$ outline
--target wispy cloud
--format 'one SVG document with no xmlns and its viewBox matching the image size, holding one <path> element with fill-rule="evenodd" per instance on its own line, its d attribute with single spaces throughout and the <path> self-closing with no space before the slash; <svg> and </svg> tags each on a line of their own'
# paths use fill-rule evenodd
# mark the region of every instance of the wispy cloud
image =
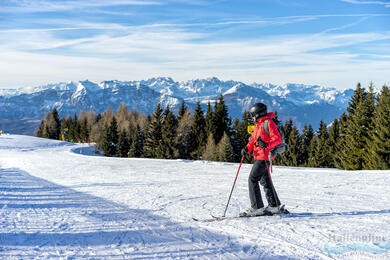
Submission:
<svg viewBox="0 0 390 260">
<path fill-rule="evenodd" d="M 368 14 L 332 14 L 312 15 L 290 16 L 285 16 L 269 18 L 257 19 L 247 20 L 249 19 L 227 19 L 223 21 L 213 23 L 213 25 L 224 25 L 245 24 L 249 24 L 266 25 L 264 26 L 271 25 L 281 25 L 297 23 L 301 22 L 305 22 L 327 18 L 344 18 L 351 17 L 349 18 L 357 17 L 361 17 L 365 18 L 376 17 L 390 16 L 390 14 L 372 14 L 366 13 Z M 358 22 L 344 26 L 347 28 L 355 24 L 360 23 L 360 20 Z M 212 24 L 207 24 L 210 25 Z"/>
<path fill-rule="evenodd" d="M 49 31 L 40 33 L 22 34 L 24 38 L 13 41 L 9 34 L 2 36 L 11 40 L 4 48 L 14 48 L 12 57 L 2 55 L 1 61 L 16 65 L 8 66 L 6 70 L 17 67 L 14 57 L 28 57 L 24 63 L 31 64 L 40 64 L 41 71 L 33 70 L 38 75 L 60 75 L 64 77 L 78 70 L 81 71 L 73 75 L 85 75 L 80 77 L 99 80 L 115 78 L 119 79 L 126 75 L 131 78 L 154 76 L 157 70 L 160 75 L 167 75 L 180 80 L 197 77 L 208 76 L 218 76 L 224 79 L 232 78 L 246 82 L 260 80 L 278 83 L 282 80 L 286 80 L 307 83 L 313 81 L 325 84 L 323 80 L 329 76 L 347 77 L 351 84 L 355 84 L 357 79 L 353 79 L 349 72 L 342 76 L 342 72 L 355 71 L 353 75 L 358 75 L 359 70 L 364 76 L 364 69 L 377 67 L 390 68 L 389 59 L 375 60 L 371 53 L 362 58 L 357 54 L 349 51 L 346 47 L 360 44 L 386 40 L 390 40 L 390 32 L 374 33 L 320 34 L 269 36 L 260 39 L 225 41 L 220 40 L 198 42 L 193 40 L 209 39 L 210 35 L 206 33 L 196 33 L 179 28 L 160 25 L 156 27 L 133 27 L 130 31 L 124 30 L 117 34 L 100 34 L 94 37 L 87 37 L 69 40 L 59 39 Z M 63 51 L 53 54 L 36 52 L 42 50 L 59 49 Z M 336 48 L 346 48 L 341 51 L 328 51 Z M 279 76 L 286 75 L 285 79 Z"/>
<path fill-rule="evenodd" d="M 386 20 L 390 15 L 386 13 L 349 13 L 345 11 L 304 15 L 279 16 L 263 14 L 247 16 L 236 12 L 220 13 L 211 10 L 207 16 L 187 16 L 193 9 L 185 9 L 185 15 L 170 15 L 169 10 L 179 14 L 181 9 L 176 6 L 167 7 L 171 2 L 195 6 L 198 15 L 212 4 L 219 4 L 221 1 L 191 0 L 143 1 L 137 0 L 89 1 L 85 0 L 75 1 L 44 0 L 28 1 L 15 0 L 0 3 L 0 11 L 6 18 L 10 7 L 14 12 L 0 25 L 0 66 L 5 77 L 0 77 L 0 87 L 7 87 L 6 82 L 12 82 L 13 86 L 37 83 L 44 79 L 50 82 L 86 79 L 97 81 L 108 79 L 140 79 L 152 76 L 170 76 L 180 81 L 200 77 L 217 76 L 223 79 L 234 79 L 249 83 L 253 81 L 266 81 L 274 83 L 283 83 L 294 81 L 301 83 L 340 86 L 349 80 L 350 84 L 354 84 L 367 74 L 376 76 L 367 80 L 383 78 L 390 73 L 389 50 L 385 48 L 390 39 L 390 31 L 383 26 L 379 29 L 362 31 L 358 29 L 376 21 Z M 127 5 L 138 5 L 134 8 L 121 7 Z M 77 17 L 68 11 L 76 11 Z M 39 13 L 48 11 L 47 16 Z M 357 0 L 343 0 L 353 2 Z"/>
<path fill-rule="evenodd" d="M 226 18 L 219 21 L 195 23 L 154 23 L 138 25 L 132 25 L 132 26 L 115 23 L 106 22 L 98 23 L 85 22 L 81 20 L 77 20 L 73 21 L 57 19 L 49 19 L 45 18 L 39 19 L 39 22 L 43 24 L 50 24 L 50 28 L 39 27 L 41 28 L 29 28 L 24 25 L 24 28 L 0 29 L 0 33 L 21 32 L 39 32 L 83 30 L 112 30 L 119 31 L 138 30 L 142 28 L 158 28 L 162 27 L 181 28 L 185 28 L 196 27 L 200 29 L 212 26 L 246 25 L 250 24 L 267 26 L 292 24 L 302 22 L 306 22 L 325 18 L 348 17 L 362 17 L 361 19 L 355 22 L 341 26 L 337 28 L 332 28 L 323 32 L 328 32 L 338 30 L 345 29 L 356 25 L 371 17 L 382 17 L 386 16 L 390 17 L 390 14 L 338 14 L 336 15 L 315 15 L 293 16 L 284 16 L 271 18 L 255 19 L 250 20 L 246 19 L 237 19 Z M 110 14 L 117 14 L 114 12 L 106 11 Z"/>
<path fill-rule="evenodd" d="M 99 8 L 117 6 L 136 5 L 140 6 L 147 5 L 163 5 L 163 2 L 157 1 L 128 0 L 117 0 L 107 1 L 103 0 L 91 1 L 83 0 L 75 1 L 41 0 L 30 0 L 32 1 L 17 0 L 13 1 L 5 0 L 1 5 L 0 12 L 22 12 L 26 13 L 33 12 L 46 12 L 65 11 L 69 11 L 77 9 L 94 8 Z"/>
<path fill-rule="evenodd" d="M 326 34 L 332 32 L 343 30 L 353 27 L 367 20 L 369 18 L 366 16 L 364 16 L 357 21 L 352 23 L 346 24 L 338 27 L 332 28 L 327 29 L 319 33 L 320 34 Z"/>
<path fill-rule="evenodd" d="M 340 1 L 345 2 L 353 4 L 371 5 L 381 5 L 385 7 L 390 7 L 390 2 L 388 1 L 367 1 L 351 0 L 342 0 Z"/>
</svg>

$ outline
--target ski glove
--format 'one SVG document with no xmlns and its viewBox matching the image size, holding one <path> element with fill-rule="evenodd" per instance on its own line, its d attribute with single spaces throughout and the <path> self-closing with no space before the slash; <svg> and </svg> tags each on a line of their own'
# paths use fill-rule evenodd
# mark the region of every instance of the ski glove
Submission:
<svg viewBox="0 0 390 260">
<path fill-rule="evenodd" d="M 249 148 L 245 147 L 241 150 L 241 155 L 244 156 L 248 153 L 248 149 Z"/>
<path fill-rule="evenodd" d="M 265 142 L 259 137 L 258 142 L 258 146 L 261 148 L 265 148 L 269 145 Z"/>
</svg>

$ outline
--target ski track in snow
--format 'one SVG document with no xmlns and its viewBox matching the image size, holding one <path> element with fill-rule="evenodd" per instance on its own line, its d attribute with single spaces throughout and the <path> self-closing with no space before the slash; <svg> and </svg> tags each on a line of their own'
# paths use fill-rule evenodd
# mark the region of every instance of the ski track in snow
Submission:
<svg viewBox="0 0 390 260">
<path fill-rule="evenodd" d="M 191 217 L 202 219 L 210 218 L 210 214 L 222 216 L 238 164 L 201 161 L 113 158 L 96 156 L 88 145 L 73 145 L 69 143 L 18 135 L 1 135 L 0 140 L 0 259 L 86 258 L 91 259 L 256 259 L 282 258 L 287 259 L 323 259 L 390 258 L 390 224 L 390 171 L 344 171 L 333 169 L 274 167 L 273 180 L 281 200 L 293 214 L 289 215 L 241 219 L 231 219 L 213 222 L 194 222 Z M 247 178 L 252 165 L 244 164 L 241 169 L 227 214 L 232 217 L 249 206 Z M 331 251 L 332 246 L 350 246 L 347 252 Z M 361 243 L 352 248 L 351 243 Z M 372 248 L 382 249 L 375 253 Z"/>
</svg>

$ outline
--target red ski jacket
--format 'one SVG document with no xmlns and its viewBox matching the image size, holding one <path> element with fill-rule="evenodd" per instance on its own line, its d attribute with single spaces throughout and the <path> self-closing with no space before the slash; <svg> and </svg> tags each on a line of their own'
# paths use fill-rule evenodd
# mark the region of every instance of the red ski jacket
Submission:
<svg viewBox="0 0 390 260">
<path fill-rule="evenodd" d="M 256 121 L 255 124 L 254 131 L 252 132 L 251 137 L 247 145 L 248 153 L 250 153 L 253 149 L 253 155 L 255 160 L 267 160 L 268 162 L 269 154 L 270 150 L 276 146 L 281 143 L 281 137 L 276 125 L 273 120 L 268 120 L 268 126 L 269 134 L 268 136 L 263 127 L 265 119 L 270 119 L 274 118 L 274 113 L 271 112 Z M 268 144 L 266 148 L 259 147 L 258 142 L 259 137 L 266 143 Z"/>
</svg>

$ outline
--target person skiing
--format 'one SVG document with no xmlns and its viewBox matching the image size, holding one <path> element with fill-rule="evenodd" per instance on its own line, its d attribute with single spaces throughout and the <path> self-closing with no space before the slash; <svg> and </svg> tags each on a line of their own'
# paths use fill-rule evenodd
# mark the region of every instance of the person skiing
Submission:
<svg viewBox="0 0 390 260">
<path fill-rule="evenodd" d="M 257 216 L 266 215 L 272 213 L 279 213 L 280 202 L 274 188 L 270 177 L 268 160 L 270 151 L 276 146 L 281 143 L 281 136 L 274 121 L 269 119 L 273 119 L 275 116 L 273 112 L 267 113 L 267 106 L 262 103 L 255 103 L 250 109 L 249 111 L 255 123 L 255 126 L 248 143 L 241 151 L 241 155 L 244 156 L 252 151 L 255 161 L 250 173 L 248 180 L 249 197 L 252 206 L 244 212 L 240 213 L 240 216 Z M 263 186 L 268 205 L 266 208 L 264 206 L 260 191 L 259 182 Z M 269 136 L 264 129 L 264 121 L 268 121 L 268 128 Z"/>
</svg>

